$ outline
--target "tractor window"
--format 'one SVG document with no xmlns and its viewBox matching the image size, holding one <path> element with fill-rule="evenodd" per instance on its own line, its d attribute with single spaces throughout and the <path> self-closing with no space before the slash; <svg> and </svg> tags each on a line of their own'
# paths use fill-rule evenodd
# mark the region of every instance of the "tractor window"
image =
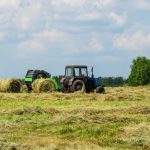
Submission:
<svg viewBox="0 0 150 150">
<path fill-rule="evenodd" d="M 30 71 L 28 71 L 26 77 L 28 78 L 32 78 L 34 74 L 34 71 L 32 70 Z"/>
<path fill-rule="evenodd" d="M 81 68 L 81 76 L 85 77 L 89 76 L 87 74 L 87 69 L 85 68 Z"/>
<path fill-rule="evenodd" d="M 72 69 L 73 68 L 66 68 L 66 76 L 73 76 Z"/>
<path fill-rule="evenodd" d="M 80 76 L 80 69 L 78 68 L 74 68 L 75 76 Z"/>
</svg>

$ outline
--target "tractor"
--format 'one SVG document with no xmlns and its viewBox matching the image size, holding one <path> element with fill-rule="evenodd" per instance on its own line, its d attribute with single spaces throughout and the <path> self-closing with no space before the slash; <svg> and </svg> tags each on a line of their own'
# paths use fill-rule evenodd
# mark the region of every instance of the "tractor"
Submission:
<svg viewBox="0 0 150 150">
<path fill-rule="evenodd" d="M 94 78 L 93 69 L 93 67 L 91 67 L 91 71 L 89 72 L 88 70 L 89 70 L 87 66 L 85 65 L 70 65 L 65 67 L 65 76 L 61 79 L 60 84 L 61 82 L 61 91 L 65 93 L 72 92 L 74 92 L 79 91 L 88 93 L 96 91 L 96 93 L 105 93 L 105 89 L 104 86 L 100 84 L 100 82 L 99 78 Z M 91 76 L 89 76 L 90 73 L 91 72 Z"/>
<path fill-rule="evenodd" d="M 24 83 L 25 83 L 27 87 L 29 92 L 33 91 L 32 90 L 32 83 L 37 79 L 43 78 L 46 79 L 51 80 L 55 85 L 56 91 L 59 91 L 59 86 L 55 79 L 56 78 L 51 78 L 51 74 L 43 70 L 28 70 L 24 79 Z"/>
</svg>

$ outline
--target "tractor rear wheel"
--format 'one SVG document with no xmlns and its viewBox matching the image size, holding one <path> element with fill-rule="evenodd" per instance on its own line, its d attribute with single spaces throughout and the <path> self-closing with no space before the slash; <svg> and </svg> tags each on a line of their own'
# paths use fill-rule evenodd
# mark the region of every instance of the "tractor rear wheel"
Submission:
<svg viewBox="0 0 150 150">
<path fill-rule="evenodd" d="M 96 89 L 96 93 L 105 94 L 105 88 L 102 86 L 98 86 Z"/>
<path fill-rule="evenodd" d="M 85 89 L 85 83 L 81 80 L 78 80 L 74 81 L 74 82 L 71 88 L 72 93 L 73 92 L 79 91 L 83 92 L 87 91 Z"/>
</svg>

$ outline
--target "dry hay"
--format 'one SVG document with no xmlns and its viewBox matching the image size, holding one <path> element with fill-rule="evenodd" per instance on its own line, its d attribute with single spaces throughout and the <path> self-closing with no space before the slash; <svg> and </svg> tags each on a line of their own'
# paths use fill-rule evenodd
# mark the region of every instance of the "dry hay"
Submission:
<svg viewBox="0 0 150 150">
<path fill-rule="evenodd" d="M 3 110 L 3 112 L 1 111 L 0 113 L 4 114 L 15 115 L 23 115 L 27 114 L 38 115 L 47 113 L 48 114 L 54 115 L 60 113 L 60 111 L 52 107 L 44 108 L 39 107 L 41 106 L 35 106 L 33 107 L 28 107 L 20 108 L 15 110 L 9 111 Z"/>
<path fill-rule="evenodd" d="M 22 85 L 21 89 L 21 93 L 28 93 L 28 87 L 26 85 Z"/>
<path fill-rule="evenodd" d="M 21 80 L 19 79 L 13 78 L 9 78 L 11 79 L 0 79 L 0 92 L 16 93 L 20 93 L 21 89 Z"/>
<path fill-rule="evenodd" d="M 128 110 L 129 113 L 132 114 L 150 114 L 150 107 L 146 106 L 135 106 L 137 107 L 133 107 Z"/>
<path fill-rule="evenodd" d="M 41 137 L 30 137 L 29 142 L 30 144 L 30 141 L 34 141 L 32 143 L 37 146 L 38 146 L 36 149 L 36 146 L 34 150 L 99 150 L 97 149 L 104 150 L 114 150 L 111 146 L 111 148 L 106 147 L 108 148 L 100 147 L 101 146 L 94 144 L 96 143 L 90 143 L 86 141 L 76 140 L 78 139 L 74 140 L 75 141 L 68 139 L 70 140 L 65 139 L 65 140 L 61 138 L 48 136 L 45 136 Z"/>
<path fill-rule="evenodd" d="M 0 149 L 3 150 L 17 150 L 17 147 L 15 143 L 9 143 L 0 141 Z"/>
<path fill-rule="evenodd" d="M 106 94 L 101 96 L 101 99 L 105 101 L 110 101 L 114 100 L 121 101 L 128 100 L 133 101 L 137 101 L 145 99 L 150 99 L 150 95 L 149 88 L 148 86 L 143 86 L 139 87 L 124 87 L 106 88 Z"/>
<path fill-rule="evenodd" d="M 148 123 L 142 123 L 140 124 L 139 124 L 135 126 L 135 125 L 132 127 L 126 127 L 123 129 L 123 133 L 122 135 L 124 136 L 123 140 L 126 141 L 132 145 L 132 146 L 141 147 L 146 150 L 150 149 L 150 124 Z"/>
<path fill-rule="evenodd" d="M 43 93 L 52 92 L 56 91 L 56 88 L 54 82 L 50 80 L 46 79 L 38 79 L 34 81 L 32 85 L 33 91 L 33 92 L 38 93 Z"/>
<path fill-rule="evenodd" d="M 27 145 L 23 144 L 11 143 L 13 142 L 1 141 L 0 139 L 0 150 L 32 150 L 33 148 L 33 146 L 29 144 Z"/>
<path fill-rule="evenodd" d="M 106 88 L 106 94 L 101 94 L 91 93 L 89 94 L 77 92 L 75 93 L 71 93 L 65 94 L 67 93 L 56 92 L 50 93 L 50 91 L 49 91 L 46 93 L 29 93 L 31 94 L 24 92 L 19 94 L 1 93 L 0 94 L 0 99 L 5 100 L 31 100 L 29 99 L 35 100 L 39 99 L 44 100 L 70 100 L 91 101 L 137 101 L 149 100 L 150 98 L 150 93 L 148 87 L 138 88 L 124 87 L 126 88 Z M 137 91 L 139 92 L 136 92 Z"/>
<path fill-rule="evenodd" d="M 124 122 L 131 121 L 133 120 L 127 117 L 121 117 L 118 115 L 114 115 L 106 114 L 105 111 L 101 110 L 91 109 L 77 110 L 76 108 L 76 110 L 64 112 L 63 113 L 62 111 L 63 115 L 59 115 L 55 118 L 52 118 L 50 121 L 50 122 L 55 123 L 63 123 L 68 124 L 89 123 L 98 123 L 98 124 L 110 122 L 114 123 L 115 122 Z"/>
</svg>

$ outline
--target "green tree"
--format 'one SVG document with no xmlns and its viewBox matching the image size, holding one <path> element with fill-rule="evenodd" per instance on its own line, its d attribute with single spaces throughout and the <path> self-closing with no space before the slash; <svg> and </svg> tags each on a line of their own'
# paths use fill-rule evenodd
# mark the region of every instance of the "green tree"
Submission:
<svg viewBox="0 0 150 150">
<path fill-rule="evenodd" d="M 137 86 L 149 84 L 150 82 L 150 60 L 145 57 L 137 57 L 137 58 L 133 60 L 133 64 L 131 66 L 131 72 L 129 76 L 128 81 L 129 85 L 133 86 Z"/>
</svg>

